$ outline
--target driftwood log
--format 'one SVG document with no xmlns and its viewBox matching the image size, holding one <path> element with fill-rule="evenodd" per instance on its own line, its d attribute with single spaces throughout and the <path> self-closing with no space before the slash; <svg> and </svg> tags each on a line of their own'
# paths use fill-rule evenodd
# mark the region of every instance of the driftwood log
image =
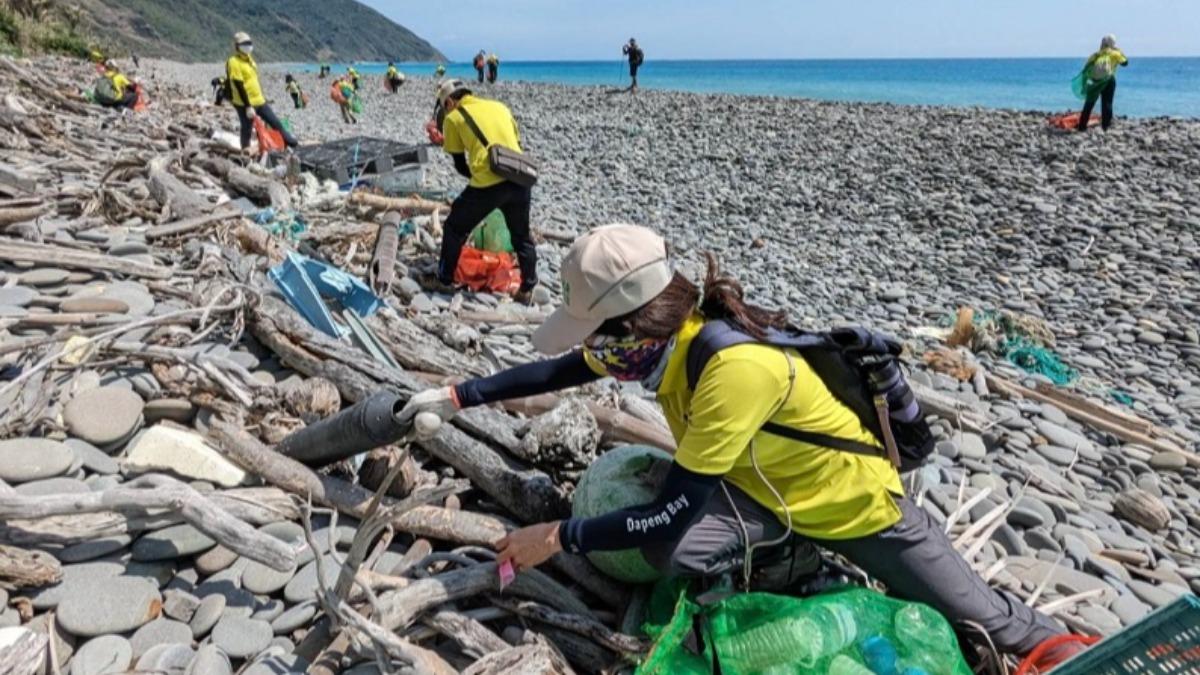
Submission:
<svg viewBox="0 0 1200 675">
<path fill-rule="evenodd" d="M 462 671 L 462 675 L 572 675 L 574 672 L 557 651 L 544 642 L 535 642 L 534 644 L 520 645 L 490 654 L 474 663 L 466 669 Z"/>
<path fill-rule="evenodd" d="M 203 215 L 211 211 L 214 206 L 175 176 L 164 169 L 152 166 L 149 172 L 149 178 L 148 185 L 150 193 L 162 208 L 168 209 L 174 218 L 191 218 Z"/>
<path fill-rule="evenodd" d="M 11 590 L 18 588 L 33 588 L 46 586 L 59 582 L 62 577 L 61 564 L 50 554 L 43 551 L 31 550 L 0 544 L 0 588 Z"/>
<path fill-rule="evenodd" d="M 445 203 L 416 197 L 400 198 L 386 197 L 362 191 L 355 191 L 349 195 L 348 200 L 350 204 L 364 206 L 374 210 L 389 211 L 404 211 L 420 213 L 431 213 L 437 211 L 450 211 L 450 205 Z"/>
<path fill-rule="evenodd" d="M 172 271 L 166 268 L 108 255 L 75 250 L 46 244 L 38 244 L 7 242 L 0 244 L 0 260 L 11 262 L 29 262 L 44 266 L 62 267 L 81 270 L 110 272 L 126 276 L 150 279 L 169 279 L 172 275 Z"/>
<path fill-rule="evenodd" d="M 161 509 L 177 511 L 184 520 L 228 549 L 280 571 L 293 569 L 296 561 L 295 552 L 283 541 L 262 533 L 227 513 L 189 486 L 169 477 L 149 474 L 122 485 L 98 492 L 37 496 L 0 494 L 0 520 L 29 519 L 110 511 L 141 513 Z"/>
<path fill-rule="evenodd" d="M 0 644 L 0 673 L 7 675 L 32 675 L 45 667 L 48 656 L 47 649 L 50 639 L 49 635 L 27 629 L 14 629 Z"/>
</svg>

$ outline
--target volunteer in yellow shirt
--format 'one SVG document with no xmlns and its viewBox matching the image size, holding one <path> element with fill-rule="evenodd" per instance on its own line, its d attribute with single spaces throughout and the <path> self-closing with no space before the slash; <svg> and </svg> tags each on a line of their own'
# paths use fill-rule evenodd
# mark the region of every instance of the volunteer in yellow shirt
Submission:
<svg viewBox="0 0 1200 675">
<path fill-rule="evenodd" d="M 1077 130 L 1085 132 L 1097 99 L 1102 102 L 1101 125 L 1106 132 L 1110 127 L 1113 117 L 1113 105 L 1116 88 L 1116 68 L 1128 66 L 1128 59 L 1116 44 L 1116 37 L 1110 34 L 1102 38 L 1100 49 L 1089 57 L 1085 64 L 1084 71 L 1087 77 L 1087 91 L 1084 106 L 1079 119 Z"/>
<path fill-rule="evenodd" d="M 958 627 L 977 623 L 1001 651 L 1023 654 L 1063 631 L 1046 617 L 1007 593 L 991 589 L 969 566 L 929 514 L 904 496 L 899 475 L 881 448 L 878 455 L 835 450 L 774 435 L 763 428 L 768 422 L 878 448 L 881 444 L 850 409 L 835 397 L 798 351 L 752 342 L 717 350 L 700 372 L 693 389 L 687 375 L 690 346 L 708 320 L 733 321 L 749 334 L 785 326 L 785 316 L 745 303 L 739 283 L 719 272 L 711 256 L 703 290 L 671 268 L 664 240 L 647 228 L 618 223 L 594 229 L 576 240 L 561 263 L 564 304 L 533 335 L 534 346 L 544 353 L 565 355 L 413 396 L 400 418 L 431 411 L 446 421 L 461 408 L 581 385 L 607 375 L 655 391 L 678 447 L 654 502 L 595 517 L 539 524 L 514 531 L 498 543 L 499 562 L 512 561 L 520 571 L 538 565 L 562 549 L 578 552 L 640 548 L 648 561 L 668 573 L 710 577 L 748 568 L 747 559 L 794 538 L 839 553 L 887 585 L 892 594 L 931 605 Z"/>
<path fill-rule="evenodd" d="M 504 215 L 521 273 L 521 286 L 514 299 L 527 304 L 537 283 L 537 253 L 529 228 L 531 189 L 503 179 L 490 169 L 488 147 L 497 145 L 521 152 L 517 122 L 508 107 L 498 101 L 476 97 L 461 79 L 444 81 L 438 88 L 438 103 L 445 116 L 442 123 L 443 148 L 451 157 L 457 172 L 469 179 L 469 184 L 453 203 L 445 224 L 438 268 L 435 277 L 424 279 L 426 287 L 439 292 L 455 292 L 454 275 L 462 249 L 471 232 L 492 210 L 499 209 Z"/>
<path fill-rule="evenodd" d="M 249 148 L 254 116 L 260 117 L 264 123 L 280 132 L 288 148 L 296 147 L 299 143 L 282 125 L 265 99 L 259 80 L 257 64 L 253 57 L 253 43 L 249 35 L 244 32 L 237 32 L 234 36 L 234 52 L 226 62 L 226 80 L 229 88 L 228 97 L 238 115 L 240 126 L 240 144 L 243 149 Z"/>
<path fill-rule="evenodd" d="M 404 83 L 406 79 L 404 74 L 400 72 L 393 62 L 389 62 L 385 77 L 385 81 L 390 92 L 395 94 Z"/>
<path fill-rule="evenodd" d="M 115 97 L 111 100 L 98 99 L 99 103 L 106 107 L 121 109 L 132 109 L 136 103 L 138 96 L 137 85 L 131 82 L 118 68 L 113 60 L 109 59 L 104 62 L 104 77 L 110 81 Z"/>
</svg>

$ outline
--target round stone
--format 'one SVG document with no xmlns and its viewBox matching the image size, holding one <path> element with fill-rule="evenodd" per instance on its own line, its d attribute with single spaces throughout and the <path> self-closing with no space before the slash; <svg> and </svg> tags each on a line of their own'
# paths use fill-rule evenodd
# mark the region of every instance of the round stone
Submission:
<svg viewBox="0 0 1200 675">
<path fill-rule="evenodd" d="M 25 307 L 38 295 L 37 292 L 30 288 L 19 286 L 4 288 L 0 288 L 0 306 Z"/>
<path fill-rule="evenodd" d="M 63 441 L 82 461 L 82 466 L 94 474 L 109 475 L 118 473 L 120 469 L 119 463 L 109 455 L 103 452 L 90 443 L 77 438 L 69 438 Z"/>
<path fill-rule="evenodd" d="M 1007 517 L 1008 522 L 1013 525 L 1028 528 L 1034 528 L 1039 527 L 1045 524 L 1045 520 L 1042 515 L 1036 510 L 1031 508 L 1020 506 L 1015 506 L 1010 512 Z"/>
<path fill-rule="evenodd" d="M 168 560 L 191 555 L 207 550 L 216 545 L 213 540 L 190 524 L 180 524 L 143 535 L 133 544 L 133 559 L 140 561 Z"/>
<path fill-rule="evenodd" d="M 243 588 L 253 593 L 265 595 L 272 594 L 286 586 L 296 573 L 295 565 L 290 566 L 289 570 L 279 571 L 271 568 L 257 561 L 248 561 L 243 573 L 242 580 Z"/>
<path fill-rule="evenodd" d="M 53 268 L 37 268 L 21 273 L 18 277 L 19 282 L 23 285 L 38 288 L 58 285 L 66 281 L 69 276 L 70 272 L 66 270 Z"/>
<path fill-rule="evenodd" d="M 65 563 L 75 563 L 87 561 L 102 557 L 123 549 L 131 543 L 131 536 L 124 534 L 118 534 L 84 541 L 63 549 L 54 555 L 58 560 Z"/>
<path fill-rule="evenodd" d="M 41 496 L 65 494 L 81 494 L 90 492 L 89 486 L 82 481 L 74 478 L 57 477 L 24 483 L 15 488 L 16 493 L 23 496 Z"/>
<path fill-rule="evenodd" d="M 68 593 L 85 594 L 94 586 L 104 584 L 110 579 L 122 574 L 126 568 L 120 561 L 108 559 L 66 565 L 62 566 L 62 580 L 57 584 L 25 592 L 31 599 L 34 609 L 39 610 L 49 609 L 58 605 Z"/>
<path fill-rule="evenodd" d="M 155 305 L 154 298 L 143 284 L 135 282 L 124 281 L 112 283 L 99 283 L 88 286 L 73 294 L 70 298 L 78 298 L 99 297 L 119 300 L 127 305 L 129 309 L 126 313 L 132 316 L 146 316 L 152 311 Z"/>
<path fill-rule="evenodd" d="M 198 640 L 206 636 L 210 632 L 221 617 L 226 605 L 226 598 L 220 594 L 212 594 L 203 598 L 193 614 L 192 618 L 188 624 L 194 638 Z"/>
<path fill-rule="evenodd" d="M 148 401 L 143 411 L 144 416 L 148 424 L 164 419 L 186 424 L 194 417 L 196 410 L 194 405 L 186 399 L 172 398 L 162 398 Z"/>
<path fill-rule="evenodd" d="M 250 618 L 269 622 L 273 620 L 283 613 L 286 608 L 284 602 L 278 599 L 262 597 L 259 601 L 255 608 L 253 613 Z"/>
<path fill-rule="evenodd" d="M 112 386 L 107 386 L 84 391 L 74 397 L 63 409 L 63 422 L 72 435 L 99 446 L 109 445 L 126 437 L 137 427 L 141 420 L 144 402 L 137 394 L 128 389 Z"/>
<path fill-rule="evenodd" d="M 149 649 L 142 657 L 137 660 L 136 667 L 138 671 L 162 673 L 169 675 L 183 675 L 188 666 L 195 656 L 194 650 L 188 645 L 169 643 L 155 646 Z"/>
<path fill-rule="evenodd" d="M 64 444 L 54 440 L 39 438 L 15 438 L 0 441 L 0 479 L 10 483 L 21 483 L 54 477 L 66 472 L 76 460 L 76 454 Z"/>
<path fill-rule="evenodd" d="M 159 618 L 144 625 L 135 632 L 130 639 L 130 644 L 132 645 L 134 658 L 139 658 L 151 648 L 163 644 L 181 644 L 190 646 L 193 639 L 192 633 L 188 625 L 178 621 L 164 618 Z"/>
<path fill-rule="evenodd" d="M 123 301 L 115 298 L 95 297 L 84 297 L 80 298 L 68 298 L 60 304 L 59 310 L 66 313 L 88 313 L 121 314 L 128 312 L 129 306 Z"/>
<path fill-rule="evenodd" d="M 76 636 L 87 637 L 130 631 L 144 625 L 158 616 L 161 610 L 161 597 L 157 588 L 150 581 L 135 577 L 114 577 L 79 591 L 70 588 L 56 608 L 58 621 L 64 630 Z"/>
<path fill-rule="evenodd" d="M 284 591 L 284 598 L 291 603 L 297 603 L 314 599 L 319 588 L 317 574 L 317 561 L 313 560 L 304 566 L 286 585 Z M 331 555 L 327 554 L 323 556 L 322 564 L 325 574 L 324 582 L 328 585 L 335 584 L 340 571 L 336 561 Z"/>
<path fill-rule="evenodd" d="M 271 621 L 271 627 L 276 635 L 287 634 L 307 624 L 317 614 L 317 604 L 315 600 L 311 600 L 293 606 L 282 614 Z"/>
<path fill-rule="evenodd" d="M 125 673 L 133 660 L 131 643 L 123 637 L 116 635 L 103 635 L 88 641 L 76 652 L 71 662 L 70 675 L 105 675 L 111 673 Z"/>
<path fill-rule="evenodd" d="M 269 623 L 262 621 L 246 618 L 232 617 L 223 617 L 213 629 L 212 636 L 213 643 L 232 658 L 247 658 L 260 652 L 270 644 L 274 634 Z"/>
<path fill-rule="evenodd" d="M 229 658 L 217 646 L 210 644 L 205 644 L 198 649 L 194 659 L 188 667 L 185 675 L 231 675 L 232 667 Z"/>
<path fill-rule="evenodd" d="M 1179 453 L 1166 451 L 1157 453 L 1150 458 L 1149 463 L 1153 468 L 1160 470 L 1181 470 L 1187 466 L 1187 461 L 1185 456 Z"/>
<path fill-rule="evenodd" d="M 1054 445 L 1043 444 L 1039 445 L 1034 448 L 1037 453 L 1046 459 L 1055 464 L 1063 466 L 1068 466 L 1075 460 L 1076 454 L 1073 450 Z"/>
<path fill-rule="evenodd" d="M 197 557 L 195 563 L 197 571 L 203 575 L 211 575 L 226 569 L 235 563 L 239 558 L 238 554 L 223 546 L 217 545 Z"/>
</svg>

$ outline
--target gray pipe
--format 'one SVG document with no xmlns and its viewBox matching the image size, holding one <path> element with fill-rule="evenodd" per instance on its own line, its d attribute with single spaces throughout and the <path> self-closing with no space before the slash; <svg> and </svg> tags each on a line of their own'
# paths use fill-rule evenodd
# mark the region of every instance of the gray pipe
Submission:
<svg viewBox="0 0 1200 675">
<path fill-rule="evenodd" d="M 408 431 L 408 426 L 397 421 L 396 415 L 403 408 L 399 395 L 387 390 L 379 392 L 336 414 L 288 435 L 277 445 L 276 451 L 310 466 L 324 466 L 399 440 Z"/>
</svg>

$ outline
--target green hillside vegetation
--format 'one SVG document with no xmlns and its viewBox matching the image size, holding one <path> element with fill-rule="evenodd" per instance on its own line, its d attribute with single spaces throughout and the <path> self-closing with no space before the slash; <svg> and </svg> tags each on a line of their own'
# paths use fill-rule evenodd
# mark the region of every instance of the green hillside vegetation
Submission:
<svg viewBox="0 0 1200 675">
<path fill-rule="evenodd" d="M 233 32 L 247 31 L 255 41 L 255 57 L 262 61 L 367 60 L 436 60 L 444 58 L 431 44 L 370 8 L 350 0 L 114 0 L 74 0 L 81 7 L 90 33 L 111 50 L 192 62 L 222 61 L 230 52 Z"/>
<path fill-rule="evenodd" d="M 50 0 L 0 0 L 0 54 L 19 55 L 42 53 L 60 53 L 82 57 L 88 54 L 88 42 L 81 24 L 84 18 L 83 13 L 79 8 Z"/>
</svg>

